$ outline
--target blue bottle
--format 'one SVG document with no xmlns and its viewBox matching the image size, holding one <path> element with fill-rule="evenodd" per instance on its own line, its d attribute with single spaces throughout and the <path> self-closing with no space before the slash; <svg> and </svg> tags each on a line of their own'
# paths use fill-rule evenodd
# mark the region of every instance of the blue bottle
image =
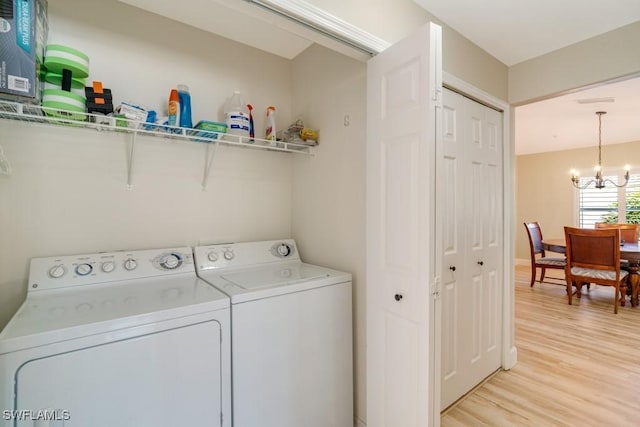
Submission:
<svg viewBox="0 0 640 427">
<path fill-rule="evenodd" d="M 191 99 L 188 86 L 184 85 L 177 85 L 180 107 L 179 127 L 189 128 L 193 128 L 191 109 Z"/>
</svg>

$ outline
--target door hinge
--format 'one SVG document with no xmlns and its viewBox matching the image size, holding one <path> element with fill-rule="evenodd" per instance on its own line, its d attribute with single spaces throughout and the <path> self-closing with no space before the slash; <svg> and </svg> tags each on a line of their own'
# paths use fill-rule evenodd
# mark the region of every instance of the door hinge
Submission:
<svg viewBox="0 0 640 427">
<path fill-rule="evenodd" d="M 436 277 L 435 276 L 434 281 L 431 285 L 431 295 L 432 293 L 434 299 L 436 300 L 440 298 L 441 286 L 441 281 L 440 277 Z"/>
</svg>

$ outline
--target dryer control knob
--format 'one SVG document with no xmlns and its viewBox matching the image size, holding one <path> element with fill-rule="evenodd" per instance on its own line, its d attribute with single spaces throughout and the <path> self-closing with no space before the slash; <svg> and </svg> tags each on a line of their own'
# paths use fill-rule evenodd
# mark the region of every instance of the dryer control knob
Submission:
<svg viewBox="0 0 640 427">
<path fill-rule="evenodd" d="M 277 247 L 277 254 L 282 257 L 286 257 L 290 255 L 292 251 L 292 249 L 290 245 L 283 243 Z"/>
<path fill-rule="evenodd" d="M 137 261 L 131 257 L 124 262 L 124 267 L 127 271 L 131 271 L 136 269 L 137 267 Z"/>
<path fill-rule="evenodd" d="M 63 277 L 66 273 L 66 268 L 61 264 L 53 266 L 49 269 L 48 273 L 49 277 L 55 279 Z"/>
<path fill-rule="evenodd" d="M 90 274 L 93 270 L 93 266 L 90 264 L 86 263 L 82 263 L 82 264 L 77 265 L 75 269 L 75 273 L 80 276 L 86 276 Z"/>
<path fill-rule="evenodd" d="M 218 259 L 218 254 L 215 252 L 212 251 L 208 253 L 208 257 L 209 261 L 214 262 L 216 262 Z"/>
<path fill-rule="evenodd" d="M 178 268 L 182 263 L 182 258 L 179 254 L 171 253 L 170 254 L 164 255 L 161 259 L 159 263 L 161 267 L 165 269 L 172 270 Z"/>
<path fill-rule="evenodd" d="M 229 249 L 224 252 L 224 258 L 227 260 L 232 260 L 234 257 L 235 256 L 233 250 Z"/>
<path fill-rule="evenodd" d="M 115 262 L 111 261 L 106 261 L 101 264 L 101 270 L 106 273 L 109 273 L 115 270 L 115 266 L 116 268 Z"/>
</svg>

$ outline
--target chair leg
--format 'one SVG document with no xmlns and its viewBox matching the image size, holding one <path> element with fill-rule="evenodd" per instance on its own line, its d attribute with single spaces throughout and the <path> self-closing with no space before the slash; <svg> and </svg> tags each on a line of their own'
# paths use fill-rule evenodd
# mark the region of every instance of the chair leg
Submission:
<svg viewBox="0 0 640 427">
<path fill-rule="evenodd" d="M 620 291 L 619 286 L 620 285 L 616 286 L 615 287 L 615 293 L 614 310 L 614 314 L 617 314 L 618 312 L 618 307 Z"/>
<path fill-rule="evenodd" d="M 545 267 L 541 267 L 541 272 L 540 283 L 542 283 L 545 277 L 546 269 Z"/>
<path fill-rule="evenodd" d="M 619 296 L 620 306 L 625 306 L 626 304 L 627 288 L 626 279 L 619 284 Z"/>
<path fill-rule="evenodd" d="M 536 269 L 535 265 L 532 265 L 531 268 L 531 280 L 530 287 L 533 287 L 535 281 Z"/>
<path fill-rule="evenodd" d="M 568 298 L 568 305 L 572 305 L 572 282 L 570 279 L 566 279 L 567 284 L 567 288 L 566 290 Z"/>
<path fill-rule="evenodd" d="M 576 294 L 577 298 L 581 298 L 581 293 L 582 287 L 584 283 L 585 282 L 577 282 L 576 287 Z"/>
</svg>

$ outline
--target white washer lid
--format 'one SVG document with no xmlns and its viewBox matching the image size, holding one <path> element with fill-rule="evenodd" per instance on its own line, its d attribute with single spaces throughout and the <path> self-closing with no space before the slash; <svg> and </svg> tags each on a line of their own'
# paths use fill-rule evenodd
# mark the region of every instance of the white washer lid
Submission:
<svg viewBox="0 0 640 427">
<path fill-rule="evenodd" d="M 284 262 L 270 263 L 239 269 L 213 270 L 198 271 L 201 277 L 231 297 L 231 303 L 234 304 L 327 286 L 351 281 L 351 274 L 305 263 L 298 261 L 288 261 Z"/>
<path fill-rule="evenodd" d="M 317 279 L 330 276 L 327 269 L 303 263 L 283 263 L 247 270 L 243 270 L 236 272 L 231 272 L 221 275 L 222 278 L 244 289 L 250 290 L 263 288 L 267 287 L 282 286 L 302 281 Z"/>
<path fill-rule="evenodd" d="M 197 314 L 228 308 L 231 304 L 228 297 L 192 274 L 164 277 L 149 278 L 95 285 L 79 288 L 68 288 L 30 293 L 23 304 L 0 335 L 0 354 L 71 339 Z"/>
</svg>

